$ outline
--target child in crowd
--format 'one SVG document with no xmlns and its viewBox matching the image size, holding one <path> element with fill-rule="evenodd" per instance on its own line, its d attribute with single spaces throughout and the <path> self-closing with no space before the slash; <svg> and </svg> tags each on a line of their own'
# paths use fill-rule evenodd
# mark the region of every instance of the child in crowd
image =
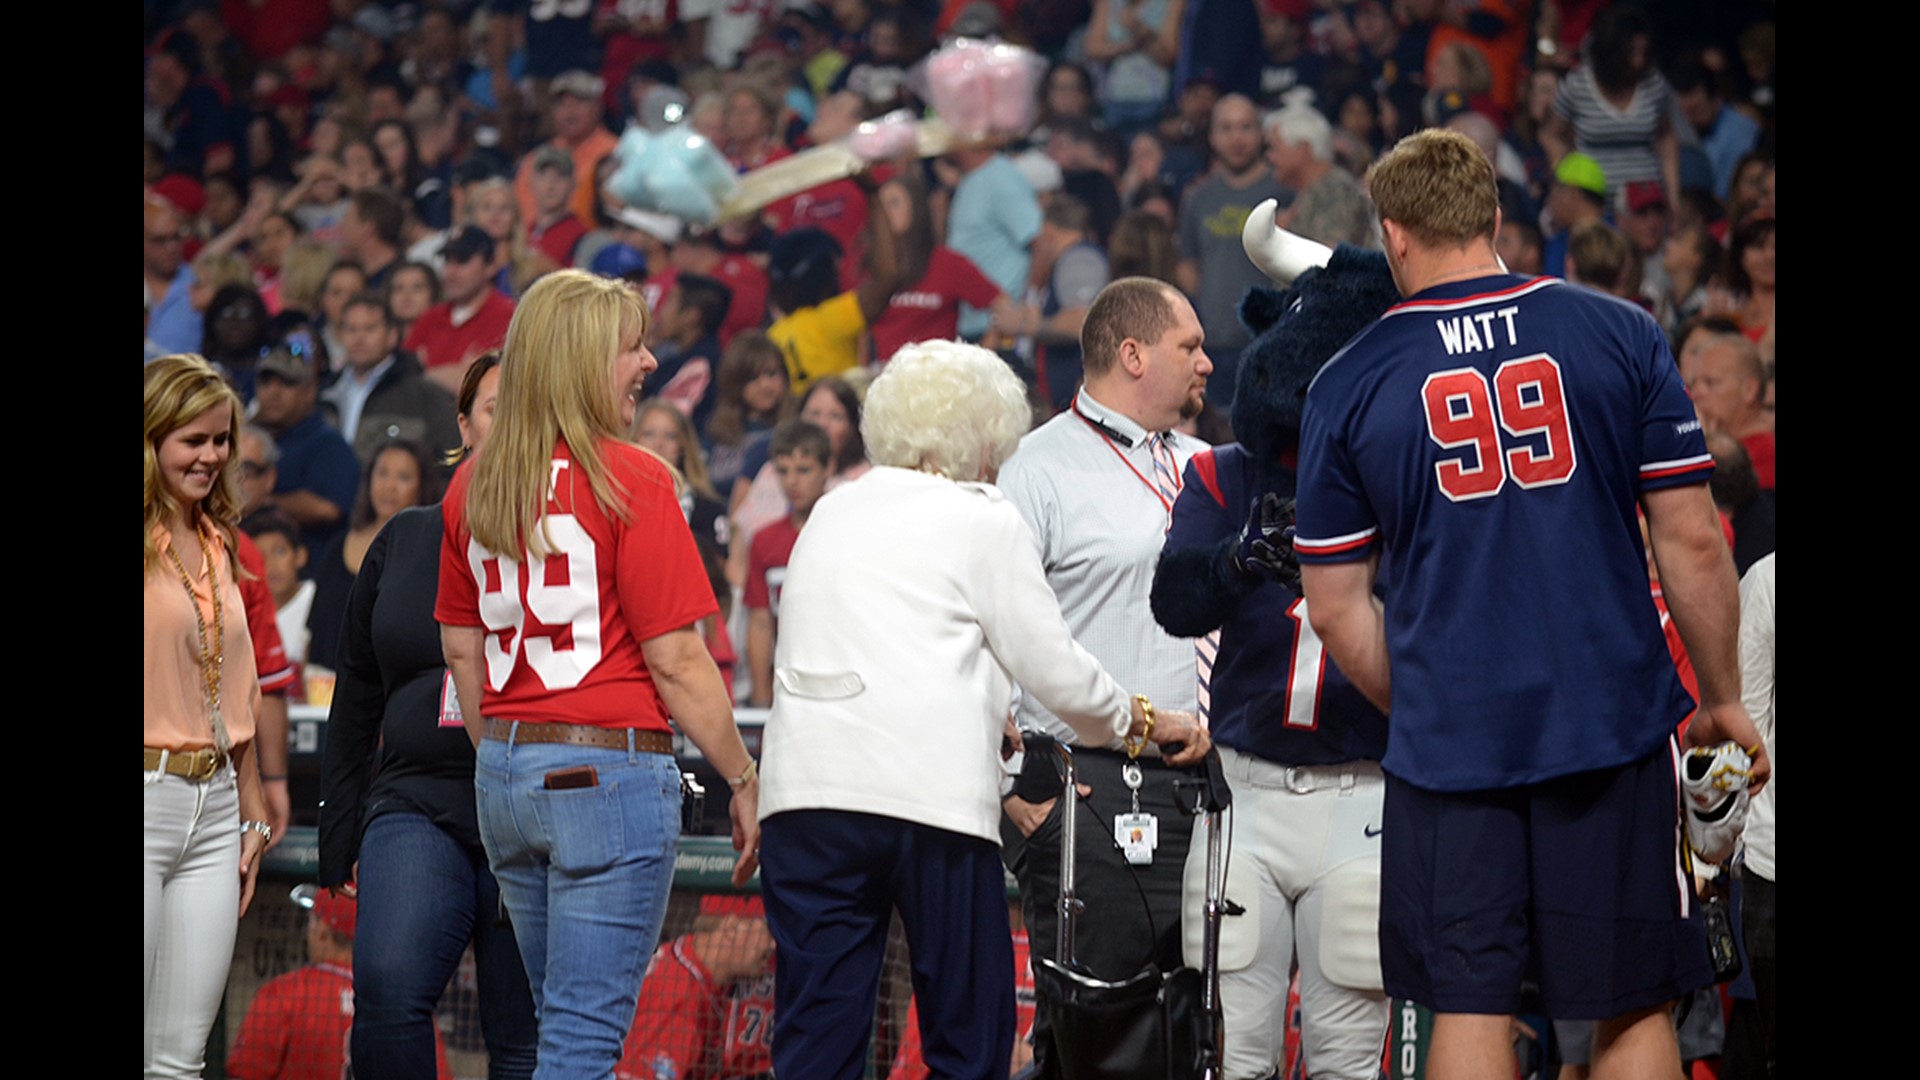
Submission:
<svg viewBox="0 0 1920 1080">
<path fill-rule="evenodd" d="M 291 215 L 307 238 L 336 250 L 343 239 L 340 234 L 346 211 L 350 204 L 346 187 L 342 180 L 342 167 L 338 161 L 317 152 L 302 165 L 300 182 L 282 197 L 278 209 Z"/>
<path fill-rule="evenodd" d="M 696 429 L 705 427 L 717 401 L 716 374 L 722 351 L 717 334 L 733 301 L 731 290 L 721 281 L 701 274 L 678 273 L 668 289 L 653 327 L 656 338 L 652 347 L 660 366 L 646 381 L 647 393 L 669 400 L 690 418 Z"/>
<path fill-rule="evenodd" d="M 730 498 L 747 456 L 768 437 L 787 395 L 787 373 L 782 352 L 764 333 L 743 333 L 728 346 L 718 370 L 715 408 L 700 434 L 708 457 L 709 474 L 715 490 Z"/>
<path fill-rule="evenodd" d="M 574 250 L 586 232 L 585 227 L 574 214 L 571 206 L 575 185 L 574 161 L 567 151 L 551 146 L 537 151 L 533 158 L 530 185 L 536 211 L 535 218 L 528 226 L 527 241 L 561 268 L 573 266 Z"/>
<path fill-rule="evenodd" d="M 267 584 L 276 606 L 276 623 L 285 647 L 288 660 L 300 674 L 307 656 L 309 641 L 308 617 L 316 588 L 314 582 L 301 577 L 309 558 L 309 551 L 302 541 L 299 526 L 283 511 L 270 507 L 252 514 L 242 522 L 242 528 L 259 548 L 265 563 Z M 297 677 L 292 693 L 292 701 L 304 701 L 304 680 Z"/>
<path fill-rule="evenodd" d="M 823 429 L 803 420 L 788 420 L 774 429 L 770 451 L 782 491 L 791 506 L 789 515 L 764 527 L 755 537 L 750 550 L 744 597 L 749 613 L 748 654 L 752 687 L 749 704 L 760 708 L 771 705 L 773 660 L 779 598 L 791 552 L 814 506 L 826 489 L 832 454 L 831 440 Z"/>
</svg>

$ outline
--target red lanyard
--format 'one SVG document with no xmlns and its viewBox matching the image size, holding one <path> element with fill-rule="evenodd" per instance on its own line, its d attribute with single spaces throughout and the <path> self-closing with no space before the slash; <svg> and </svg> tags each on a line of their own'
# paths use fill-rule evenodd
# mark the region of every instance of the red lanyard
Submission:
<svg viewBox="0 0 1920 1080">
<path fill-rule="evenodd" d="M 1143 475 L 1119 449 L 1113 445 L 1113 437 L 1079 410 L 1077 402 L 1071 404 L 1072 413 L 1103 439 L 1103 444 L 1127 467 L 1154 496 L 1170 516 L 1172 506 L 1158 486 Z"/>
</svg>

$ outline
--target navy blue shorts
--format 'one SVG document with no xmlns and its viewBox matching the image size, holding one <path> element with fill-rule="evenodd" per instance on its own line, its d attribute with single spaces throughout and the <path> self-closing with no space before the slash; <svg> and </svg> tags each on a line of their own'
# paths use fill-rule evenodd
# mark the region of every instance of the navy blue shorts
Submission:
<svg viewBox="0 0 1920 1080">
<path fill-rule="evenodd" d="M 1519 1010 L 1523 980 L 1537 982 L 1548 1014 L 1557 1019 L 1606 1019 L 1677 998 L 1713 981 L 1704 930 L 1683 862 L 1676 745 L 1671 743 L 1646 759 L 1623 766 L 1565 776 L 1519 788 L 1446 793 L 1424 790 L 1388 774 L 1383 818 L 1381 956 L 1386 992 L 1444 1013 L 1510 1014 Z"/>
</svg>

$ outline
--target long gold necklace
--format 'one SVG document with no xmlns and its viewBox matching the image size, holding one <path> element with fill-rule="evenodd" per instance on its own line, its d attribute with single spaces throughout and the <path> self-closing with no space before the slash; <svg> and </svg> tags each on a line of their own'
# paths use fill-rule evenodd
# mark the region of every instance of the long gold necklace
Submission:
<svg viewBox="0 0 1920 1080">
<path fill-rule="evenodd" d="M 200 654 L 199 658 L 205 696 L 210 707 L 210 721 L 216 745 L 223 755 L 230 752 L 232 744 L 224 723 L 220 705 L 221 679 L 224 657 L 224 620 L 222 600 L 211 543 L 195 524 L 195 534 L 201 545 L 214 609 L 214 638 L 209 642 L 206 622 L 192 582 L 175 546 L 169 543 L 167 551 L 186 593 L 195 616 Z"/>
</svg>

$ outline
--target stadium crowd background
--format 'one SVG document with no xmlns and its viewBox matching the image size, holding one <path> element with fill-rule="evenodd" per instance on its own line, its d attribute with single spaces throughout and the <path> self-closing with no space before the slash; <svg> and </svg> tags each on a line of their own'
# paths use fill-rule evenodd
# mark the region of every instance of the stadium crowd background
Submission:
<svg viewBox="0 0 1920 1080">
<path fill-rule="evenodd" d="M 865 471 L 857 424 L 864 380 L 901 342 L 955 334 L 999 350 L 1030 384 L 1037 419 L 1064 405 L 1078 376 L 1078 320 L 1106 281 L 1138 273 L 1177 284 L 1196 303 L 1216 366 L 1197 434 L 1224 442 L 1241 330 L 1233 306 L 1258 276 L 1239 249 L 1240 222 L 1261 198 L 1279 198 L 1285 225 L 1324 242 L 1378 243 L 1360 180 L 1373 156 L 1420 126 L 1449 125 L 1482 143 L 1502 180 L 1501 254 L 1516 272 L 1560 274 L 1643 303 L 1668 331 L 1718 460 L 1715 486 L 1742 571 L 1773 547 L 1775 26 L 1773 4 L 1602 0 L 837 0 L 475 0 L 402 4 L 348 0 L 149 0 L 145 5 L 146 357 L 199 351 L 231 373 L 255 424 L 239 452 L 289 651 L 308 668 L 293 694 L 322 702 L 344 596 L 367 542 L 394 511 L 435 500 L 464 366 L 503 337 L 513 299 L 544 271 L 573 264 L 633 281 L 654 308 L 655 394 L 675 407 L 642 409 L 635 436 L 686 474 L 689 512 L 728 620 L 707 631 L 715 656 L 734 671 L 741 704 L 764 704 L 784 554 L 817 494 L 771 461 L 823 457 L 830 486 Z M 776 203 L 754 219 L 709 229 L 623 206 L 600 188 L 619 131 L 682 121 L 711 139 L 742 172 L 848 133 L 859 120 L 923 104 L 914 64 L 959 33 L 1031 45 L 1050 61 L 1027 140 L 875 169 L 877 185 L 839 181 Z M 825 443 L 775 427 L 793 417 L 823 429 Z"/>
</svg>

